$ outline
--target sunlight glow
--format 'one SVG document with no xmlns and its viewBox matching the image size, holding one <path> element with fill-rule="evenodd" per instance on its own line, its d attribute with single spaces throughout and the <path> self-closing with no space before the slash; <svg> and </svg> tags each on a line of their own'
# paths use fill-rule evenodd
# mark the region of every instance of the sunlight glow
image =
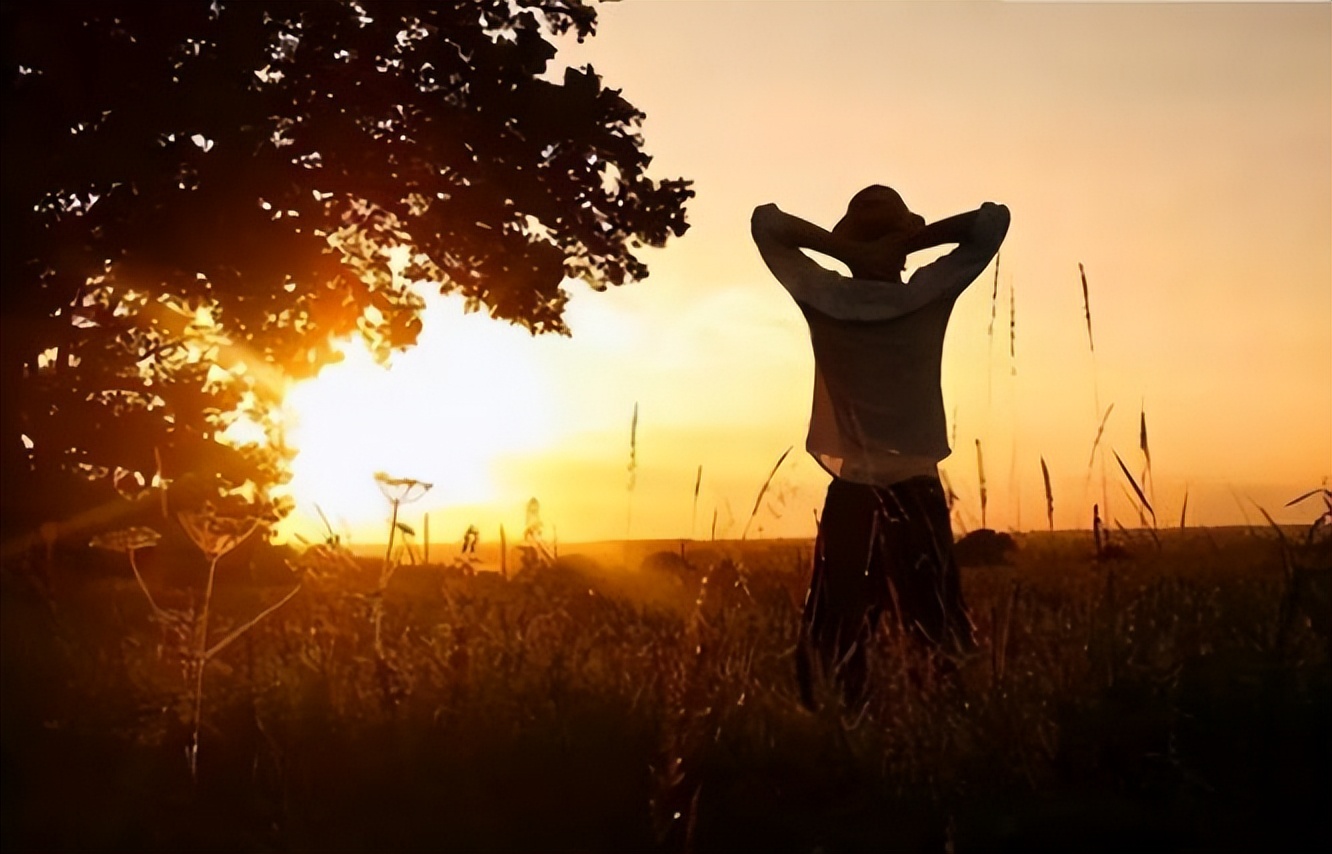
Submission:
<svg viewBox="0 0 1332 854">
<path fill-rule="evenodd" d="M 377 472 L 434 483 L 427 503 L 439 506 L 486 503 L 497 498 L 495 467 L 508 455 L 544 450 L 550 440 L 548 384 L 531 348 L 523 346 L 528 334 L 479 314 L 464 314 L 458 302 L 435 297 L 428 299 L 423 333 L 417 346 L 393 357 L 389 366 L 378 365 L 359 339 L 342 343 L 343 360 L 291 389 L 286 398 L 283 416 L 287 443 L 297 450 L 290 489 L 298 510 L 292 524 L 305 531 L 318 516 L 316 504 L 336 527 L 363 528 L 379 523 L 388 507 L 374 480 Z"/>
</svg>

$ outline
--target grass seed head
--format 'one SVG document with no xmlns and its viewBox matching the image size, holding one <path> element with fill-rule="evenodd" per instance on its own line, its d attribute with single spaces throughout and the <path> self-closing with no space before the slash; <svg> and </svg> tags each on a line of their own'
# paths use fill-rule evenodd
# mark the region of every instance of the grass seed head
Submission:
<svg viewBox="0 0 1332 854">
<path fill-rule="evenodd" d="M 1050 532 L 1054 530 L 1054 521 L 1053 517 L 1054 509 L 1054 504 L 1050 477 L 1048 467 L 1042 455 L 1040 460 L 1045 493 L 1046 498 L 1048 523 Z"/>
<path fill-rule="evenodd" d="M 977 458 L 977 467 L 981 508 L 982 528 L 987 528 L 987 503 L 988 499 L 987 484 L 984 467 L 982 446 L 980 440 L 976 438 L 975 442 Z"/>
<path fill-rule="evenodd" d="M 1089 302 L 1089 292 L 1085 270 L 1080 262 L 1078 265 L 1080 275 L 1084 305 L 1085 318 L 1090 350 L 1094 353 L 1094 341 L 1092 331 L 1092 319 Z"/>
</svg>

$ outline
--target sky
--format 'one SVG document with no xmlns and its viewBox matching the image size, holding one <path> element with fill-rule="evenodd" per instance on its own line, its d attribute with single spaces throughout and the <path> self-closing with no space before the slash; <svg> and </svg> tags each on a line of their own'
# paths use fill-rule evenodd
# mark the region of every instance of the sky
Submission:
<svg viewBox="0 0 1332 854">
<path fill-rule="evenodd" d="M 1145 490 L 1160 526 L 1263 523 L 1260 507 L 1281 522 L 1308 523 L 1316 504 L 1283 505 L 1332 478 L 1332 4 L 805 2 L 798 0 L 624 0 L 599 6 L 598 35 L 582 44 L 564 41 L 551 71 L 588 64 L 647 115 L 642 129 L 655 177 L 694 180 L 687 235 L 645 255 L 650 278 L 602 294 L 570 281 L 569 338 L 537 338 L 432 298 L 420 344 L 380 370 L 357 352 L 289 395 L 289 439 L 299 449 L 292 488 L 299 507 L 285 531 L 320 537 L 316 502 L 335 529 L 356 542 L 383 541 L 389 506 L 372 481 L 375 471 L 432 482 L 433 489 L 401 514 L 418 531 L 428 512 L 434 542 L 456 542 L 471 523 L 487 538 L 523 531 L 530 499 L 538 499 L 543 537 L 567 542 L 605 539 L 812 536 L 828 477 L 804 451 L 813 369 L 806 328 L 796 305 L 768 273 L 748 236 L 751 211 L 767 201 L 830 228 L 863 185 L 889 183 L 929 221 L 994 201 L 1008 205 L 1014 219 L 999 260 L 997 305 L 993 264 L 955 306 L 944 350 L 943 391 L 954 452 L 940 467 L 956 494 L 955 529 L 1043 530 L 1048 524 L 1040 461 L 1050 472 L 1056 528 L 1088 527 L 1094 501 L 1108 519 L 1138 526 L 1139 510 L 1114 452 Z M 1095 350 L 1090 349 L 1078 265 L 1086 271 Z M 976 442 L 982 446 L 988 499 L 982 520 Z M 1139 441 L 1144 414 L 1151 460 L 1149 479 Z M 1110 406 L 1098 458 L 1091 459 L 1097 428 Z M 775 462 L 792 449 L 757 500 Z"/>
</svg>

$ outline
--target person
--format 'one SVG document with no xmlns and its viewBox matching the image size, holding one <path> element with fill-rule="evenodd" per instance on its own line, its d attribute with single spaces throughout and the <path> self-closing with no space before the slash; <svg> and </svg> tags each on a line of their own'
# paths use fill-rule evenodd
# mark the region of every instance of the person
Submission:
<svg viewBox="0 0 1332 854">
<path fill-rule="evenodd" d="M 1005 206 L 992 203 L 930 224 L 909 209 L 895 189 L 877 184 L 857 193 L 831 232 L 766 203 L 753 211 L 752 237 L 768 269 L 793 297 L 807 321 L 815 364 L 813 397 L 806 449 L 832 477 L 819 523 L 812 576 L 805 604 L 796 661 L 802 703 L 815 710 L 815 686 L 819 679 L 836 681 L 849 708 L 864 700 L 867 677 L 866 648 L 885 609 L 916 644 L 933 651 L 962 652 L 973 647 L 973 628 L 963 603 L 947 504 L 936 467 L 949 453 L 940 379 L 942 348 L 947 325 L 955 300 L 990 263 L 1007 233 L 1011 215 Z M 908 254 L 949 243 L 957 247 L 901 280 Z M 824 268 L 801 250 L 809 250 L 843 261 L 851 276 Z"/>
</svg>

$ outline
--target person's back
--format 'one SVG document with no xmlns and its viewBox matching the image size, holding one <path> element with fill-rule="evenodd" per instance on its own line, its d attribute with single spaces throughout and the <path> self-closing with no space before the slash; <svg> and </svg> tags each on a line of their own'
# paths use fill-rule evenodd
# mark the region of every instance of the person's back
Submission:
<svg viewBox="0 0 1332 854">
<path fill-rule="evenodd" d="M 841 321 L 803 304 L 801 308 L 809 328 L 816 369 L 816 390 L 811 413 L 811 429 L 831 431 L 829 436 L 811 432 L 810 450 L 832 474 L 860 482 L 873 483 L 883 480 L 873 474 L 892 455 L 943 458 L 946 454 L 944 410 L 940 389 L 940 368 L 944 335 L 953 301 L 941 299 L 902 317 L 875 321 Z"/>
<path fill-rule="evenodd" d="M 972 632 L 963 606 L 946 505 L 936 466 L 949 453 L 940 379 L 942 346 L 955 299 L 987 266 L 1008 231 L 1008 209 L 993 204 L 928 225 L 906 207 L 894 190 L 875 186 L 856 194 L 843 220 L 830 232 L 766 205 L 755 210 L 752 225 L 755 242 L 771 272 L 790 292 L 807 320 L 815 361 L 815 380 L 807 449 L 833 477 L 820 526 L 799 659 L 803 700 L 813 706 L 812 684 L 816 670 L 840 680 L 848 699 L 858 699 L 864 689 L 865 647 L 882 611 L 891 603 L 902 616 L 905 630 L 932 646 L 968 647 Z M 954 242 L 959 247 L 902 282 L 899 276 L 911 251 Z M 800 249 L 818 251 L 848 263 L 853 275 L 849 278 L 815 264 Z"/>
</svg>

